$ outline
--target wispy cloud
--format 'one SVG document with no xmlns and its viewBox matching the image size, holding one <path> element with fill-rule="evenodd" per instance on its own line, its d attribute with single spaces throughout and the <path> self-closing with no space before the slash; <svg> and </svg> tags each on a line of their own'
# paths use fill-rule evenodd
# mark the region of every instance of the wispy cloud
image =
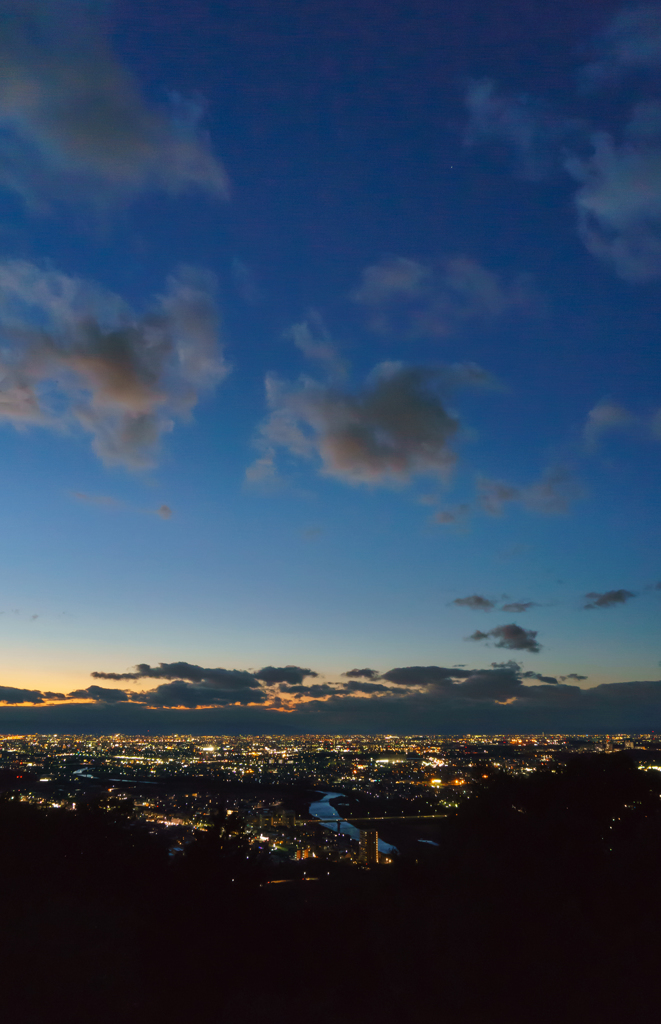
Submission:
<svg viewBox="0 0 661 1024">
<path fill-rule="evenodd" d="M 553 113 L 538 99 L 499 92 L 490 80 L 475 81 L 469 85 L 466 102 L 470 113 L 464 141 L 470 145 L 507 144 L 515 156 L 517 172 L 527 178 L 543 178 L 563 168 L 579 185 L 574 197 L 579 234 L 587 249 L 596 257 L 610 263 L 619 277 L 632 282 L 644 282 L 661 277 L 661 104 L 648 82 L 638 74 L 639 101 L 634 105 L 623 131 L 615 133 L 601 126 Z M 582 68 L 579 75 L 582 88 L 593 89 L 618 84 L 624 75 L 644 71 L 657 73 L 661 66 L 661 5 L 649 5 L 626 10 L 616 15 L 595 42 L 597 58 Z"/>
<path fill-rule="evenodd" d="M 305 321 L 295 324 L 285 332 L 307 359 L 319 362 L 330 376 L 341 378 L 346 375 L 346 365 L 338 354 L 330 333 L 321 315 L 316 311 L 311 311 Z"/>
<path fill-rule="evenodd" d="M 624 429 L 630 426 L 634 421 L 634 416 L 621 406 L 608 400 L 604 400 L 591 409 L 588 414 L 587 421 L 584 428 L 584 438 L 588 447 L 593 448 L 604 434 Z"/>
<path fill-rule="evenodd" d="M 511 312 L 530 313 L 539 309 L 540 300 L 529 274 L 518 274 L 508 281 L 467 256 L 455 256 L 436 266 L 427 265 L 411 258 L 391 257 L 363 269 L 361 284 L 351 294 L 352 300 L 365 309 L 370 329 L 381 334 L 396 334 L 406 337 L 428 336 L 444 337 L 471 323 L 485 324 L 496 320 Z"/>
<path fill-rule="evenodd" d="M 173 428 L 175 419 L 188 416 L 200 393 L 214 385 L 229 372 L 218 343 L 218 316 L 215 303 L 215 279 L 211 273 L 184 267 L 168 279 L 165 293 L 157 298 L 151 311 L 139 316 L 118 296 L 90 282 L 24 261 L 0 262 L 0 336 L 3 348 L 0 358 L 0 418 L 18 427 L 32 424 L 63 430 L 77 424 L 93 435 L 93 448 L 103 461 L 138 468 L 154 465 L 161 437 Z"/>
<path fill-rule="evenodd" d="M 634 413 L 609 399 L 604 399 L 589 411 L 583 430 L 584 441 L 588 450 L 594 450 L 608 434 L 625 433 L 640 440 L 661 440 L 661 410 L 652 412 L 645 410 Z"/>
<path fill-rule="evenodd" d="M 517 175 L 528 180 L 540 180 L 560 171 L 562 166 L 562 153 L 568 143 L 576 137 L 583 138 L 587 126 L 581 119 L 564 117 L 555 113 L 541 99 L 524 94 L 513 94 L 498 90 L 494 82 L 486 78 L 470 82 L 466 94 L 466 104 L 469 116 L 464 135 L 464 145 L 473 146 L 495 143 L 506 144 L 514 155 Z"/>
<path fill-rule="evenodd" d="M 264 297 L 256 281 L 255 276 L 252 270 L 247 264 L 237 257 L 234 257 L 231 262 L 231 275 L 233 283 L 239 295 L 244 301 L 250 305 L 257 305 L 262 302 Z"/>
<path fill-rule="evenodd" d="M 564 467 L 552 467 L 546 471 L 540 480 L 529 485 L 517 486 L 502 481 L 479 477 L 477 482 L 478 500 L 483 511 L 492 516 L 502 516 L 506 505 L 513 503 L 519 504 L 527 510 L 545 515 L 561 515 L 567 513 L 572 503 L 581 497 L 581 490 L 577 482 Z"/>
<path fill-rule="evenodd" d="M 587 249 L 595 256 L 611 263 L 619 277 L 632 282 L 645 282 L 661 276 L 661 102 L 650 100 L 636 106 L 626 128 L 623 140 L 619 143 L 605 130 L 592 134 L 592 155 L 587 158 L 576 155 L 568 157 L 565 163 L 566 169 L 581 184 L 575 196 L 579 233 Z"/>
<path fill-rule="evenodd" d="M 224 196 L 229 188 L 225 171 L 213 154 L 200 124 L 205 106 L 200 98 L 186 99 L 174 93 L 160 107 L 146 102 L 133 76 L 115 57 L 107 39 L 98 5 L 67 0 L 6 0 L 0 31 L 0 60 L 3 70 L 0 88 L 0 184 L 21 194 L 35 208 L 54 200 L 85 201 L 106 205 L 110 201 L 128 199 L 147 188 L 174 193 L 193 187 Z"/>
<path fill-rule="evenodd" d="M 644 71 L 654 71 L 661 67 L 661 7 L 655 3 L 626 8 L 618 13 L 592 42 L 596 58 L 580 69 L 580 81 L 583 87 L 593 90 L 618 84 L 624 75 Z"/>
<path fill-rule="evenodd" d="M 92 495 L 81 492 L 71 492 L 72 497 L 78 501 L 104 507 L 115 508 L 119 507 L 123 504 L 119 500 L 111 496 L 101 495 Z"/>
<path fill-rule="evenodd" d="M 122 501 L 111 496 L 101 495 L 93 495 L 82 492 L 75 491 L 70 493 L 74 499 L 83 503 L 89 504 L 100 507 L 119 509 L 120 508 L 126 508 L 126 504 Z M 168 505 L 164 504 L 156 509 L 143 510 L 150 515 L 155 515 L 164 520 L 170 519 L 173 513 L 171 508 Z"/>
<path fill-rule="evenodd" d="M 463 503 L 456 506 L 437 511 L 432 517 L 432 523 L 439 525 L 456 525 L 462 523 L 468 516 L 470 512 L 470 505 L 467 503 Z"/>
<path fill-rule="evenodd" d="M 264 453 L 251 464 L 246 470 L 245 476 L 247 484 L 267 489 L 277 486 L 279 482 L 278 470 L 276 465 L 275 454 L 273 450 L 267 449 Z"/>
</svg>

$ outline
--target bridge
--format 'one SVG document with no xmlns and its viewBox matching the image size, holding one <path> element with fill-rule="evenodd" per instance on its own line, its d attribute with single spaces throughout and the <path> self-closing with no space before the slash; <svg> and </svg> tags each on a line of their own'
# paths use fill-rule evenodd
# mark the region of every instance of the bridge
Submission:
<svg viewBox="0 0 661 1024">
<path fill-rule="evenodd" d="M 380 816 L 362 817 L 344 817 L 297 819 L 297 824 L 320 823 L 334 823 L 334 824 L 346 822 L 350 823 L 361 822 L 394 821 L 409 821 L 429 819 L 437 819 L 446 818 L 450 815 L 446 814 L 406 815 Z"/>
</svg>

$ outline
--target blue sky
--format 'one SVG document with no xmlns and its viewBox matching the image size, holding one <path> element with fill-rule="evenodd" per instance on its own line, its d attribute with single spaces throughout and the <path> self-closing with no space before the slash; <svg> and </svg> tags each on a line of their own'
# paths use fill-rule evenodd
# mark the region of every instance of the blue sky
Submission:
<svg viewBox="0 0 661 1024">
<path fill-rule="evenodd" d="M 5 79 L 0 90 L 0 429 L 5 479 L 2 519 L 0 726 L 8 729 L 310 732 L 656 728 L 661 726 L 659 463 L 661 447 L 661 6 L 518 3 L 408 4 L 262 2 L 235 4 L 10 0 L 0 36 Z"/>
</svg>

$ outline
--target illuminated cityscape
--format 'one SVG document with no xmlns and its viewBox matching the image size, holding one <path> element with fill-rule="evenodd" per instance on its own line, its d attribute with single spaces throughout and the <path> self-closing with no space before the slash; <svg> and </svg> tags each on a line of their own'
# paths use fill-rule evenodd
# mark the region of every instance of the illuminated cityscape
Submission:
<svg viewBox="0 0 661 1024">
<path fill-rule="evenodd" d="M 661 763 L 661 745 L 654 734 L 634 735 L 534 736 L 208 736 L 5 736 L 0 738 L 0 780 L 8 798 L 46 808 L 77 810 L 100 800 L 106 809 L 129 808 L 132 827 L 142 827 L 165 841 L 172 856 L 182 853 L 198 832 L 208 831 L 220 806 L 234 816 L 253 850 L 276 871 L 290 862 L 312 859 L 360 864 L 393 863 L 400 852 L 410 852 L 419 843 L 437 845 L 438 826 L 498 776 L 517 778 L 555 771 L 575 755 L 627 751 L 643 770 Z"/>
</svg>

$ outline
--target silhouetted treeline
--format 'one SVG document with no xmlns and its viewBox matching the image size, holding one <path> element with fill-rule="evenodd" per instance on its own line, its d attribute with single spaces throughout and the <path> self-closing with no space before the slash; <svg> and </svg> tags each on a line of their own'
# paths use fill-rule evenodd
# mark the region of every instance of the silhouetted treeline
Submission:
<svg viewBox="0 0 661 1024">
<path fill-rule="evenodd" d="M 656 983 L 661 923 L 661 780 L 656 772 L 640 771 L 625 754 L 578 757 L 561 770 L 523 778 L 491 777 L 456 816 L 445 821 L 438 848 L 420 844 L 420 856 L 369 870 L 309 860 L 287 868 L 290 880 L 275 885 L 271 864 L 251 851 L 237 819 L 220 809 L 212 827 L 177 857 L 170 857 L 165 843 L 132 820 L 130 803 L 95 802 L 76 812 L 39 810 L 5 796 L 0 805 L 1 1002 L 7 1018 L 27 1024 L 61 1019 L 70 1022 L 242 1022 L 283 1021 L 328 1024 L 339 1021 L 528 1024 L 656 1020 L 660 999 Z"/>
</svg>

